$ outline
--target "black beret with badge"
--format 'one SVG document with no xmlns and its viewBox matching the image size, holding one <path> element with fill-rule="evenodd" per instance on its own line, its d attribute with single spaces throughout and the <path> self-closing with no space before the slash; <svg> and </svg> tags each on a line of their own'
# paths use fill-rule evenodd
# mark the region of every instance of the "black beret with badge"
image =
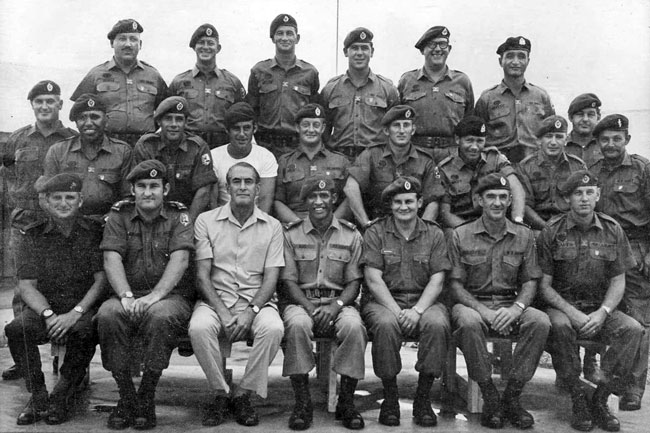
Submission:
<svg viewBox="0 0 650 433">
<path fill-rule="evenodd" d="M 40 95 L 48 94 L 55 95 L 61 95 L 61 90 L 59 85 L 54 82 L 50 80 L 44 80 L 39 82 L 30 90 L 28 94 L 27 99 L 31 101 L 36 97 Z"/>
<path fill-rule="evenodd" d="M 454 135 L 460 138 L 468 136 L 485 137 L 486 135 L 486 128 L 485 124 L 483 120 L 477 116 L 472 115 L 468 115 L 462 119 L 459 123 L 457 123 L 454 129 Z"/>
<path fill-rule="evenodd" d="M 330 178 L 323 176 L 315 176 L 315 177 L 308 179 L 303 185 L 300 192 L 300 200 L 303 201 L 312 193 L 318 191 L 324 191 L 335 192 L 336 188 L 335 182 Z"/>
<path fill-rule="evenodd" d="M 421 182 L 417 179 L 411 176 L 403 176 L 396 179 L 383 190 L 381 194 L 381 201 L 385 203 L 391 200 L 394 196 L 398 194 L 409 193 L 416 193 L 419 197 L 421 194 Z"/>
<path fill-rule="evenodd" d="M 595 94 L 591 93 L 585 93 L 577 96 L 570 104 L 568 110 L 568 116 L 571 117 L 576 113 L 586 108 L 597 108 L 601 107 L 601 102 L 599 98 Z"/>
<path fill-rule="evenodd" d="M 348 34 L 344 40 L 343 45 L 344 53 L 348 47 L 354 43 L 371 43 L 374 36 L 372 32 L 368 28 L 360 27 L 353 30 Z"/>
<path fill-rule="evenodd" d="M 195 30 L 190 39 L 189 46 L 193 49 L 200 38 L 205 37 L 211 37 L 219 39 L 219 35 L 216 29 L 213 25 L 207 23 L 200 26 Z"/>
<path fill-rule="evenodd" d="M 106 106 L 104 102 L 97 95 L 91 94 L 86 93 L 79 96 L 71 108 L 69 115 L 69 119 L 74 122 L 81 113 L 88 111 L 100 111 L 106 113 Z"/>
<path fill-rule="evenodd" d="M 428 29 L 415 44 L 415 49 L 422 50 L 426 46 L 429 41 L 438 38 L 445 38 L 449 39 L 450 35 L 449 31 L 446 27 L 442 26 L 435 26 Z"/>
<path fill-rule="evenodd" d="M 497 49 L 496 54 L 500 55 L 509 50 L 524 50 L 530 52 L 531 50 L 531 44 L 530 40 L 522 36 L 508 37 L 505 42 L 500 45 Z"/>
<path fill-rule="evenodd" d="M 605 130 L 622 131 L 627 132 L 629 125 L 629 121 L 627 117 L 623 115 L 619 114 L 613 114 L 605 117 L 596 125 L 592 133 L 593 136 L 597 138 L 601 132 Z"/>
<path fill-rule="evenodd" d="M 66 192 L 81 192 L 83 181 L 77 174 L 63 172 L 48 178 L 39 178 L 34 186 L 36 191 L 39 193 Z"/>
<path fill-rule="evenodd" d="M 136 20 L 132 19 L 122 19 L 117 22 L 112 28 L 107 35 L 107 38 L 112 42 L 118 34 L 125 33 L 143 33 L 143 28 Z"/>
<path fill-rule="evenodd" d="M 297 22 L 291 15 L 287 14 L 281 14 L 277 16 L 272 20 L 270 27 L 270 36 L 272 40 L 275 33 L 280 26 L 290 26 L 295 28 L 298 33 L 298 27 Z"/>
<path fill-rule="evenodd" d="M 248 121 L 255 120 L 255 113 L 251 105 L 246 102 L 237 102 L 229 107 L 226 112 L 224 117 L 224 121 L 227 128 L 233 127 L 236 123 Z"/>
<path fill-rule="evenodd" d="M 480 194 L 485 191 L 489 189 L 498 189 L 511 191 L 510 184 L 507 178 L 503 176 L 499 173 L 491 173 L 479 179 L 478 184 L 475 190 L 475 194 Z"/>
<path fill-rule="evenodd" d="M 165 99 L 159 104 L 154 113 L 154 119 L 157 123 L 161 117 L 168 113 L 173 113 L 182 114 L 186 117 L 189 116 L 189 112 L 187 100 L 180 96 L 172 96 Z"/>
<path fill-rule="evenodd" d="M 572 173 L 569 177 L 560 187 L 560 194 L 565 197 L 573 193 L 576 189 L 580 187 L 591 186 L 598 186 L 598 179 L 593 174 L 586 170 L 580 170 Z"/>
<path fill-rule="evenodd" d="M 411 106 L 407 105 L 398 105 L 389 109 L 381 119 L 381 124 L 385 126 L 389 126 L 393 121 L 402 120 L 414 120 L 416 116 L 416 112 Z"/>
<path fill-rule="evenodd" d="M 165 183 L 167 180 L 167 173 L 165 165 L 160 161 L 153 159 L 149 159 L 141 162 L 130 171 L 126 178 L 127 182 L 133 183 L 142 179 L 162 179 Z"/>
<path fill-rule="evenodd" d="M 314 103 L 310 103 L 303 106 L 299 109 L 294 118 L 296 123 L 299 123 L 302 119 L 307 118 L 325 118 L 325 112 L 322 106 Z"/>
<path fill-rule="evenodd" d="M 547 117 L 543 119 L 536 133 L 536 137 L 540 138 L 541 137 L 550 132 L 565 133 L 567 132 L 568 124 L 566 120 L 561 116 L 556 115 L 552 115 Z"/>
</svg>

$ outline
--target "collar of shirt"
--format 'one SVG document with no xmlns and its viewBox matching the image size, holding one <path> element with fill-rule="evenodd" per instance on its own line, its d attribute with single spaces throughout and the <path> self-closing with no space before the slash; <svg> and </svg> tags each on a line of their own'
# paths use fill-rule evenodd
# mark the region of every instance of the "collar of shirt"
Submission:
<svg viewBox="0 0 650 433">
<path fill-rule="evenodd" d="M 503 80 L 502 80 L 497 87 L 497 90 L 502 94 L 509 90 L 512 94 L 512 92 L 508 86 L 507 86 Z M 526 80 L 522 85 L 522 91 L 526 90 L 527 92 L 528 90 L 530 85 L 529 85 Z"/>
<path fill-rule="evenodd" d="M 453 158 L 451 162 L 456 169 L 460 171 L 466 167 L 473 172 L 482 162 L 484 165 L 487 161 L 485 152 L 481 152 L 480 159 L 474 167 L 465 162 L 460 155 Z"/>
<path fill-rule="evenodd" d="M 485 233 L 489 235 L 487 228 L 485 226 L 483 216 L 479 218 L 475 221 L 474 235 L 475 234 Z M 515 224 L 506 218 L 505 221 L 506 221 L 505 232 L 513 235 L 513 236 L 517 234 L 517 230 Z"/>
<path fill-rule="evenodd" d="M 48 217 L 48 220 L 45 227 L 43 231 L 44 234 L 54 231 L 62 235 L 62 236 L 69 237 L 64 235 L 63 233 L 58 230 L 56 225 L 53 220 L 52 217 Z M 70 236 L 76 232 L 75 227 L 78 225 L 86 229 L 89 229 L 89 226 L 87 222 L 81 215 L 77 215 L 73 224 L 73 228 L 70 233 Z"/>
<path fill-rule="evenodd" d="M 301 156 L 305 156 L 306 158 L 306 153 L 302 148 L 300 145 L 295 151 L 295 155 L 296 159 L 300 158 Z M 318 150 L 314 155 L 316 156 L 316 155 L 320 154 L 327 157 L 326 150 L 322 142 Z"/>
<path fill-rule="evenodd" d="M 570 212 L 567 213 L 566 229 L 569 230 L 579 225 L 578 223 L 573 216 L 574 215 Z M 593 219 L 589 226 L 589 228 L 595 227 L 600 230 L 602 231 L 603 227 L 601 222 L 596 213 L 594 211 Z"/>
<path fill-rule="evenodd" d="M 112 150 L 109 145 L 109 140 L 105 133 L 99 150 L 102 151 L 102 150 L 109 153 L 112 153 Z M 70 151 L 77 151 L 77 152 L 81 151 L 81 139 L 80 137 L 76 137 L 73 142 L 70 148 Z"/>
<path fill-rule="evenodd" d="M 426 224 L 418 216 L 416 219 L 416 225 L 413 231 L 413 236 L 408 239 L 409 242 L 412 241 L 420 236 L 420 233 L 425 232 L 427 229 Z M 391 233 L 395 236 L 399 238 L 404 238 L 399 232 L 395 224 L 395 220 L 392 215 L 389 222 L 386 226 L 386 231 Z"/>
<path fill-rule="evenodd" d="M 376 74 L 373 73 L 371 69 L 370 68 L 369 73 L 367 79 L 369 81 L 373 81 L 374 83 L 377 79 Z M 345 81 L 351 81 L 351 79 L 348 73 L 348 71 L 346 71 L 343 79 Z"/>
<path fill-rule="evenodd" d="M 318 234 L 318 231 L 313 225 L 310 219 L 311 218 L 306 217 L 302 225 L 305 233 L 309 233 L 315 230 Z M 341 228 L 340 223 L 337 218 L 333 215 L 332 216 L 332 220 L 327 230 L 326 229 L 326 233 L 330 231 L 331 229 L 336 230 L 340 230 Z"/>
<path fill-rule="evenodd" d="M 33 134 L 37 133 L 37 132 L 43 135 L 41 131 L 37 127 L 36 123 L 33 123 L 27 132 L 27 135 L 30 136 Z M 61 131 L 65 130 L 65 128 L 60 120 L 57 120 L 56 125 L 56 127 L 50 135 L 57 133 L 60 133 Z"/>
<path fill-rule="evenodd" d="M 156 133 L 158 134 L 155 134 L 159 140 L 157 142 L 157 148 L 159 151 L 167 147 L 167 145 L 162 138 L 160 134 Z M 186 139 L 186 135 L 184 134 L 181 142 L 177 147 L 181 150 L 185 152 L 189 151 L 188 150 L 188 147 Z"/>
<path fill-rule="evenodd" d="M 137 209 L 137 205 L 134 205 L 132 210 L 128 218 L 132 221 L 136 219 L 140 219 L 144 221 L 144 220 L 139 213 Z M 167 220 L 169 217 L 163 201 L 163 204 L 160 210 L 159 215 L 154 218 L 154 220 L 156 220 L 160 218 Z"/>
<path fill-rule="evenodd" d="M 261 211 L 257 206 L 254 206 L 253 213 L 242 226 L 237 219 L 233 215 L 230 203 L 229 201 L 227 204 L 219 208 L 219 212 L 217 212 L 215 216 L 215 220 L 218 221 L 227 219 L 227 220 L 236 225 L 242 229 L 254 224 L 258 221 L 269 222 L 269 216 Z"/>
<path fill-rule="evenodd" d="M 556 165 L 558 166 L 564 162 L 568 163 L 568 158 L 566 154 L 563 150 L 559 158 L 559 162 L 557 164 L 553 164 L 546 154 L 541 150 L 539 150 L 536 155 L 536 159 L 540 166 L 552 165 Z"/>
<path fill-rule="evenodd" d="M 294 64 L 288 69 L 292 69 L 295 67 L 299 67 L 297 68 L 304 69 L 305 67 L 304 62 L 296 57 Z M 281 67 L 278 63 L 276 58 L 274 57 L 271 59 L 270 68 L 278 67 L 281 68 Z"/>
<path fill-rule="evenodd" d="M 390 147 L 390 144 L 386 144 L 383 149 L 382 153 L 382 157 L 385 158 L 390 156 L 393 160 L 395 160 L 394 155 Z M 409 151 L 406 156 L 406 159 L 413 158 L 419 158 L 419 156 L 416 148 L 411 144 L 413 143 L 409 143 L 410 148 Z"/>
<path fill-rule="evenodd" d="M 575 135 L 576 135 L 574 130 L 573 130 L 568 134 L 567 139 L 567 141 L 566 145 L 571 145 L 571 144 L 575 145 L 579 145 L 577 140 L 574 139 Z M 587 145 L 591 145 L 597 142 L 595 138 L 592 136 L 589 141 Z"/>
<path fill-rule="evenodd" d="M 116 62 L 114 57 L 112 57 L 109 61 L 107 67 L 109 69 L 117 68 L 121 70 L 121 68 L 119 68 Z M 144 65 L 141 63 L 139 59 L 136 59 L 136 63 L 135 67 L 137 67 L 141 69 L 144 69 Z"/>
<path fill-rule="evenodd" d="M 217 78 L 222 78 L 221 76 L 222 74 L 218 68 L 218 67 L 215 63 L 215 66 L 213 70 L 209 72 L 215 73 L 213 74 L 216 75 Z M 194 66 L 192 70 L 192 76 L 195 77 L 201 73 L 202 71 L 199 70 L 198 67 Z"/>
<path fill-rule="evenodd" d="M 437 82 L 430 78 L 426 71 L 424 67 L 423 67 L 418 70 L 417 79 L 418 80 L 422 80 L 420 79 L 425 78 L 428 80 L 433 83 Z M 452 75 L 453 71 L 446 65 L 445 66 L 445 71 L 441 78 L 438 82 L 443 80 L 444 78 L 448 78 L 449 80 L 453 79 Z"/>
</svg>

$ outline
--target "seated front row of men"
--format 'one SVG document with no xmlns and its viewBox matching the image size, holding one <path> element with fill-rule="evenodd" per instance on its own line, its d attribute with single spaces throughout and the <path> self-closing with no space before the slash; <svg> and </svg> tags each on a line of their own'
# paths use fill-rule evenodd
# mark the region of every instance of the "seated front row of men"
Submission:
<svg viewBox="0 0 650 433">
<path fill-rule="evenodd" d="M 332 215 L 339 199 L 334 180 L 315 176 L 300 189 L 309 216 L 282 229 L 279 222 L 254 206 L 261 179 L 249 163 L 237 163 L 227 171 L 227 187 L 232 200 L 222 207 L 201 214 L 193 225 L 184 205 L 164 200 L 170 189 L 165 165 L 153 159 L 139 163 L 128 175 L 133 198 L 116 203 L 108 217 L 102 240 L 100 226 L 80 215 L 82 179 L 73 174 L 59 174 L 36 185 L 47 205 L 49 220 L 24 230 L 17 257 L 21 311 L 6 328 L 12 354 L 22 368 L 31 399 L 16 421 L 22 426 L 43 419 L 49 424 L 60 424 L 70 417 L 69 401 L 94 353 L 97 332 L 104 367 L 112 373 L 119 390 L 119 402 L 107 420 L 110 429 L 156 427 L 155 390 L 179 338 L 188 332 L 212 394 L 202 416 L 205 427 L 223 423 L 229 411 L 240 425 L 255 426 L 260 420 L 250 400 L 251 394 L 267 396 L 268 368 L 285 337 L 283 376 L 289 376 L 296 396 L 288 428 L 302 431 L 312 424 L 313 412 L 307 377 L 314 364 L 311 343 L 315 336 L 335 336 L 334 370 L 343 377 L 335 415 L 347 429 L 362 429 L 366 423 L 354 404 L 354 392 L 365 371 L 364 352 L 371 337 L 373 366 L 385 389 L 378 422 L 388 426 L 400 425 L 400 411 L 397 378 L 402 366 L 399 350 L 406 337 L 419 340 L 416 367 L 419 374 L 412 413 L 415 424 L 432 427 L 438 422 L 429 397 L 432 382 L 443 373 L 445 357 L 453 335 L 465 356 L 470 377 L 479 384 L 485 402 L 480 424 L 501 429 L 506 421 L 521 429 L 533 426 L 534 417 L 519 404 L 523 387 L 533 376 L 542 351 L 548 346 L 558 372 L 571 386 L 573 428 L 588 432 L 594 424 L 608 431 L 619 431 L 619 421 L 606 407 L 607 396 L 623 387 L 644 331 L 638 322 L 616 309 L 625 288 L 625 271 L 635 264 L 626 238 L 616 221 L 593 210 L 599 194 L 594 176 L 584 170 L 573 174 L 561 188 L 570 212 L 551 220 L 541 234 L 537 250 L 532 230 L 505 217 L 512 200 L 509 180 L 496 172 L 480 179 L 475 190 L 482 213 L 476 220 L 457 226 L 447 239 L 438 225 L 417 217 L 423 202 L 421 181 L 408 176 L 398 178 L 383 190 L 381 197 L 391 213 L 368 227 L 363 238 L 353 225 Z M 578 338 L 596 339 L 611 345 L 603 358 L 594 396 L 589 403 L 579 381 Z M 492 381 L 486 337 L 514 335 L 518 341 L 506 389 L 501 395 Z M 220 341 L 248 340 L 254 340 L 243 378 L 232 388 L 224 379 Z M 47 340 L 66 345 L 67 351 L 59 382 L 48 397 L 37 346 Z M 129 371 L 129 352 L 135 336 L 143 342 L 143 375 L 137 392 Z M 199 296 L 192 312 L 191 277 L 195 277 Z M 445 286 L 454 304 L 450 310 L 440 301 Z M 98 307 L 106 282 L 112 287 L 112 296 Z M 537 293 L 547 313 L 531 306 Z M 357 301 L 362 276 L 366 284 L 359 308 Z M 186 272 L 193 253 L 195 272 Z"/>
</svg>

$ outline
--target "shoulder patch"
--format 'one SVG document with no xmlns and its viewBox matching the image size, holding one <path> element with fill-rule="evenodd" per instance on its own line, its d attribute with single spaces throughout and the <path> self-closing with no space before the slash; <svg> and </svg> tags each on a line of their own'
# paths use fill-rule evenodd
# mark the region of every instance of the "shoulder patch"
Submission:
<svg viewBox="0 0 650 433">
<path fill-rule="evenodd" d="M 301 220 L 292 221 L 284 224 L 283 226 L 285 230 L 289 230 L 302 224 L 304 220 L 301 219 Z"/>
<path fill-rule="evenodd" d="M 126 209 L 132 206 L 135 206 L 135 200 L 132 198 L 128 198 L 130 199 L 125 199 L 114 203 L 110 210 L 113 210 L 119 212 L 124 209 Z"/>
<path fill-rule="evenodd" d="M 178 201 L 166 201 L 165 203 L 170 207 L 175 209 L 183 211 L 183 210 L 187 210 L 187 207 L 182 203 Z"/>
</svg>

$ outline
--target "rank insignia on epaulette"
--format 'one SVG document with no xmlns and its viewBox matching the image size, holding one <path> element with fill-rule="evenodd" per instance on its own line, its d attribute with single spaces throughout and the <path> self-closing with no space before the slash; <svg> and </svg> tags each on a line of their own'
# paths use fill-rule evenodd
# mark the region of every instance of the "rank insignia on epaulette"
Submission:
<svg viewBox="0 0 650 433">
<path fill-rule="evenodd" d="M 302 223 L 303 222 L 302 218 L 301 220 L 297 220 L 285 223 L 283 227 L 284 227 L 285 230 L 288 230 Z"/>
<path fill-rule="evenodd" d="M 180 222 L 183 226 L 187 226 L 188 225 L 190 221 L 189 219 L 189 215 L 185 213 L 181 213 L 179 218 Z"/>
<path fill-rule="evenodd" d="M 203 154 L 201 158 L 203 165 L 209 165 L 211 162 L 210 155 L 206 154 Z"/>
</svg>

